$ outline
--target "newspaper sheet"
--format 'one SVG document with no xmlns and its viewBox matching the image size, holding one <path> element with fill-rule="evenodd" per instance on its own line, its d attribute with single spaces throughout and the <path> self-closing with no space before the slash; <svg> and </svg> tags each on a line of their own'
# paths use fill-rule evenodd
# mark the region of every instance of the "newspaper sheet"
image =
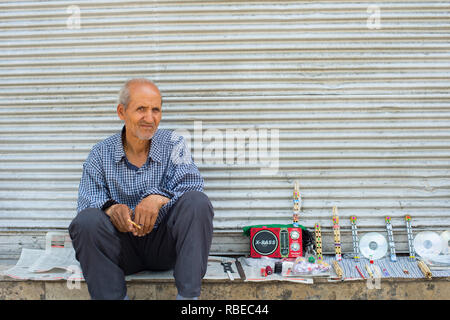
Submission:
<svg viewBox="0 0 450 320">
<path fill-rule="evenodd" d="M 48 232 L 46 236 L 46 245 L 45 250 L 39 249 L 31 249 L 23 248 L 19 259 L 15 266 L 3 272 L 3 275 L 16 279 L 23 280 L 84 280 L 79 262 L 76 260 L 70 237 L 67 232 Z"/>
</svg>

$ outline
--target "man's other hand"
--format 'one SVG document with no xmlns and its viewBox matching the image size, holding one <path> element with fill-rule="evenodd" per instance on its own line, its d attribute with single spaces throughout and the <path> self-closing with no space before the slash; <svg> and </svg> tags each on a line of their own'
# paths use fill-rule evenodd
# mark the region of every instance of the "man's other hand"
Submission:
<svg viewBox="0 0 450 320">
<path fill-rule="evenodd" d="M 132 232 L 137 229 L 128 220 L 132 217 L 130 216 L 131 210 L 127 205 L 123 204 L 116 204 L 106 209 L 105 213 L 109 216 L 111 221 L 116 228 L 121 232 Z"/>
<path fill-rule="evenodd" d="M 169 198 L 156 194 L 152 194 L 143 199 L 135 208 L 135 216 L 134 222 L 141 226 L 141 229 L 135 229 L 133 233 L 136 236 L 144 236 L 152 231 L 158 215 L 160 208 L 170 201 Z"/>
</svg>

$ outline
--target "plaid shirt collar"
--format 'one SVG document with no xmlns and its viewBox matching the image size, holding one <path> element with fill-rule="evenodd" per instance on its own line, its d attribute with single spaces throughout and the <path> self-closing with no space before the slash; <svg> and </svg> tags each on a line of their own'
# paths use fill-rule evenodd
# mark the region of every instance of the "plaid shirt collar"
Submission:
<svg viewBox="0 0 450 320">
<path fill-rule="evenodd" d="M 161 145 L 159 140 L 158 142 L 159 130 L 157 130 L 154 135 L 150 141 L 151 145 L 150 150 L 148 156 L 148 160 L 152 160 L 158 162 L 162 162 Z M 122 135 L 125 135 L 125 125 L 124 125 L 121 131 L 121 132 L 116 135 L 117 138 L 115 142 L 115 162 L 117 163 L 121 161 L 126 155 L 123 148 L 122 137 Z"/>
</svg>

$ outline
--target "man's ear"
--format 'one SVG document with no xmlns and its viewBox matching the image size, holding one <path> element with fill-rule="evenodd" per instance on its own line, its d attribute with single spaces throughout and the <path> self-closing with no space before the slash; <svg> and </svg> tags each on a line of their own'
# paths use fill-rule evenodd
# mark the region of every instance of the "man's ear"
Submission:
<svg viewBox="0 0 450 320">
<path fill-rule="evenodd" d="M 117 109 L 117 113 L 119 117 L 121 120 L 125 120 L 125 109 L 123 105 L 124 104 L 118 104 Z"/>
</svg>

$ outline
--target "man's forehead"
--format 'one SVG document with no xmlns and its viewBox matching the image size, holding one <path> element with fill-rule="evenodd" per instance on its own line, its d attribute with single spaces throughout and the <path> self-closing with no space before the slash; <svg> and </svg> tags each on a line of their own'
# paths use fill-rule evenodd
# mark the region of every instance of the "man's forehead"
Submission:
<svg viewBox="0 0 450 320">
<path fill-rule="evenodd" d="M 143 94 L 154 95 L 158 97 L 162 96 L 161 95 L 160 92 L 158 88 L 155 84 L 151 83 L 133 82 L 132 80 L 129 84 L 129 89 L 130 95 L 137 94 Z"/>
<path fill-rule="evenodd" d="M 130 102 L 136 102 L 142 104 L 150 103 L 153 104 L 156 102 L 161 102 L 161 95 L 159 90 L 156 85 L 144 83 L 137 83 L 135 84 L 130 84 L 129 89 L 130 98 Z"/>
</svg>

